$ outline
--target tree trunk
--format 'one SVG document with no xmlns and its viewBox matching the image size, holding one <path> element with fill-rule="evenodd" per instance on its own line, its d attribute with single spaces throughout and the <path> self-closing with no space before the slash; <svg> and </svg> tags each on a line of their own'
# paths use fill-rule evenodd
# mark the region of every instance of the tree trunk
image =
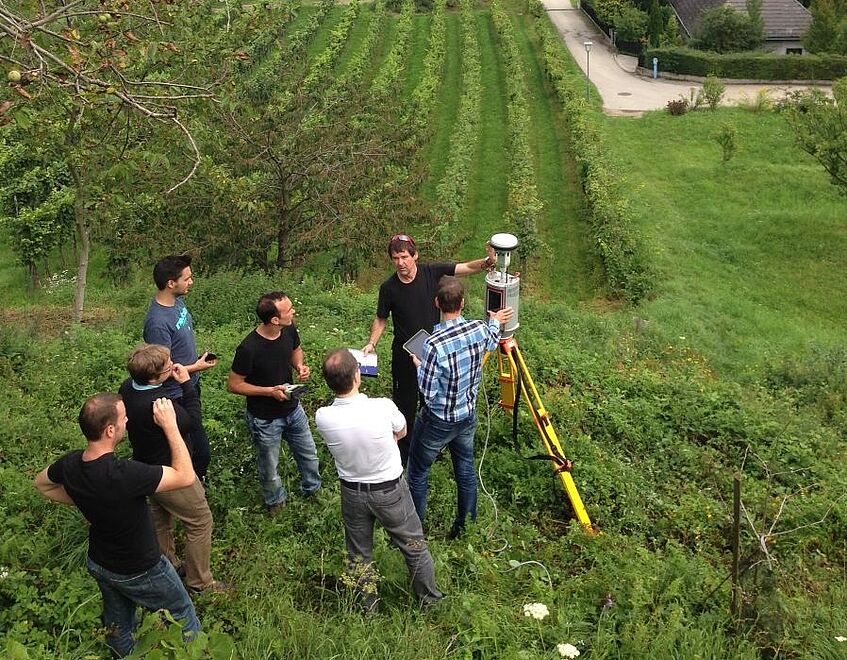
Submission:
<svg viewBox="0 0 847 660">
<path fill-rule="evenodd" d="M 287 233 L 283 227 L 280 227 L 277 236 L 277 244 L 276 267 L 281 270 L 285 264 L 285 253 Z"/>
<path fill-rule="evenodd" d="M 286 250 L 288 235 L 288 229 L 289 223 L 288 221 L 290 210 L 288 203 L 288 194 L 284 188 L 279 200 L 280 208 L 280 218 L 278 223 L 276 267 L 280 269 L 284 268 L 287 254 Z"/>
<path fill-rule="evenodd" d="M 78 323 L 82 321 L 90 247 L 90 229 L 84 215 L 84 209 L 79 208 L 76 212 L 76 224 L 80 239 L 78 259 L 77 278 L 76 284 L 73 317 L 73 322 Z"/>
<path fill-rule="evenodd" d="M 73 323 L 81 323 L 83 316 L 84 303 L 87 275 L 87 271 L 90 253 L 90 228 L 87 221 L 84 200 L 82 180 L 79 172 L 75 166 L 71 164 L 70 171 L 75 185 L 75 222 L 79 241 L 78 245 L 77 268 L 77 279 L 76 283 L 73 316 Z"/>
</svg>

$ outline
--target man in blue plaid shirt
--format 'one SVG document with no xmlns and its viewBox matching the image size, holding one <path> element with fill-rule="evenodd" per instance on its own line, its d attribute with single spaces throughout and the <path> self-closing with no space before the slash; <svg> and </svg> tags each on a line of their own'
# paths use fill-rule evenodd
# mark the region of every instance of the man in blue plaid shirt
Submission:
<svg viewBox="0 0 847 660">
<path fill-rule="evenodd" d="M 465 319 L 462 315 L 464 304 L 464 289 L 460 279 L 444 275 L 439 282 L 435 302 L 443 320 L 435 326 L 433 334 L 424 342 L 423 357 L 418 366 L 418 383 L 424 403 L 417 417 L 412 437 L 408 467 L 408 482 L 415 508 L 422 522 L 425 514 L 429 469 L 441 450 L 447 445 L 451 454 L 458 493 L 458 509 L 449 537 L 455 539 L 463 530 L 468 513 L 472 521 L 476 520 L 477 485 L 474 464 L 474 438 L 477 422 L 475 410 L 484 354 L 498 346 L 501 325 L 509 320 L 513 313 L 511 307 L 489 313 L 487 321 Z"/>
</svg>

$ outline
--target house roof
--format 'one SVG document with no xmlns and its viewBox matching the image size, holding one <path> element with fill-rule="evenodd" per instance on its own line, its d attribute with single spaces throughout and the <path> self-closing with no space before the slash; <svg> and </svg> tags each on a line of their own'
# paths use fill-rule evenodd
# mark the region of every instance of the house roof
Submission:
<svg viewBox="0 0 847 660">
<path fill-rule="evenodd" d="M 811 22 L 811 14 L 798 0 L 762 0 L 762 16 L 764 24 L 765 40 L 799 40 L 805 35 Z M 675 10 L 682 26 L 688 36 L 696 35 L 699 30 L 703 12 L 726 3 L 744 14 L 747 10 L 745 0 L 669 0 Z"/>
</svg>

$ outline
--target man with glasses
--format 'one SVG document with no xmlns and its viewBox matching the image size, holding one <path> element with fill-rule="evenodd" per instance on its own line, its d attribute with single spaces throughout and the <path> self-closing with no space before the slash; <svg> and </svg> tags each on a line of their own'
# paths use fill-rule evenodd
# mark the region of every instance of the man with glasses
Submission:
<svg viewBox="0 0 847 660">
<path fill-rule="evenodd" d="M 153 400 L 165 396 L 164 383 L 172 378 L 180 389 L 180 397 L 172 399 L 178 427 L 190 454 L 193 450 L 191 439 L 200 422 L 201 409 L 199 397 L 186 367 L 172 361 L 170 349 L 162 345 L 146 344 L 135 349 L 128 358 L 127 367 L 131 377 L 122 384 L 119 391 L 127 411 L 127 433 L 133 449 L 133 460 L 150 465 L 172 466 L 171 450 L 164 433 L 153 417 Z M 187 487 L 150 496 L 150 507 L 156 535 L 161 551 L 184 578 L 191 592 L 222 592 L 228 590 L 228 584 L 214 580 L 210 566 L 210 556 L 213 521 L 203 485 L 197 478 Z M 185 564 L 176 557 L 173 525 L 175 517 L 185 527 Z"/>
<path fill-rule="evenodd" d="M 318 457 L 306 414 L 296 395 L 290 388 L 293 381 L 292 370 L 296 371 L 299 381 L 307 380 L 311 372 L 305 361 L 294 319 L 296 312 L 291 301 L 284 293 L 277 291 L 264 294 L 259 300 L 255 311 L 262 323 L 245 338 L 237 348 L 228 380 L 228 391 L 246 397 L 246 419 L 256 450 L 259 480 L 269 516 L 274 517 L 285 504 L 288 494 L 277 471 L 282 437 L 284 436 L 293 454 L 301 479 L 300 490 L 305 497 L 313 496 L 321 485 Z"/>
<path fill-rule="evenodd" d="M 402 347 L 421 328 L 431 333 L 439 318 L 439 312 L 434 303 L 438 282 L 443 275 L 464 276 L 489 270 L 497 263 L 493 248 L 487 244 L 488 257 L 461 263 L 418 263 L 419 256 L 414 240 L 407 234 L 394 234 L 388 243 L 388 253 L 396 271 L 380 285 L 376 315 L 373 322 L 368 343 L 362 349 L 365 356 L 374 350 L 384 331 L 390 315 L 393 319 L 394 336 L 392 346 L 392 398 L 405 417 L 408 434 L 398 441 L 404 468 L 408 460 L 410 435 L 414 425 L 419 402 L 416 370 L 410 355 Z"/>
</svg>

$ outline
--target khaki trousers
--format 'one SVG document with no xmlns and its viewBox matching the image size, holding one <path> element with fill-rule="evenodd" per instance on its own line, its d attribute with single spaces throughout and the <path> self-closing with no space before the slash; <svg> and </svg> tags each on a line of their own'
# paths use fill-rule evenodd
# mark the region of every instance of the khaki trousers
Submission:
<svg viewBox="0 0 847 660">
<path fill-rule="evenodd" d="M 186 533 L 185 561 L 186 583 L 189 588 L 201 590 L 211 585 L 213 581 L 210 565 L 211 538 L 213 527 L 213 521 L 202 484 L 195 478 L 194 483 L 186 488 L 154 494 L 150 497 L 150 506 L 156 535 L 161 551 L 175 567 L 179 567 L 181 562 L 176 558 L 173 524 L 174 518 L 182 522 Z"/>
</svg>

